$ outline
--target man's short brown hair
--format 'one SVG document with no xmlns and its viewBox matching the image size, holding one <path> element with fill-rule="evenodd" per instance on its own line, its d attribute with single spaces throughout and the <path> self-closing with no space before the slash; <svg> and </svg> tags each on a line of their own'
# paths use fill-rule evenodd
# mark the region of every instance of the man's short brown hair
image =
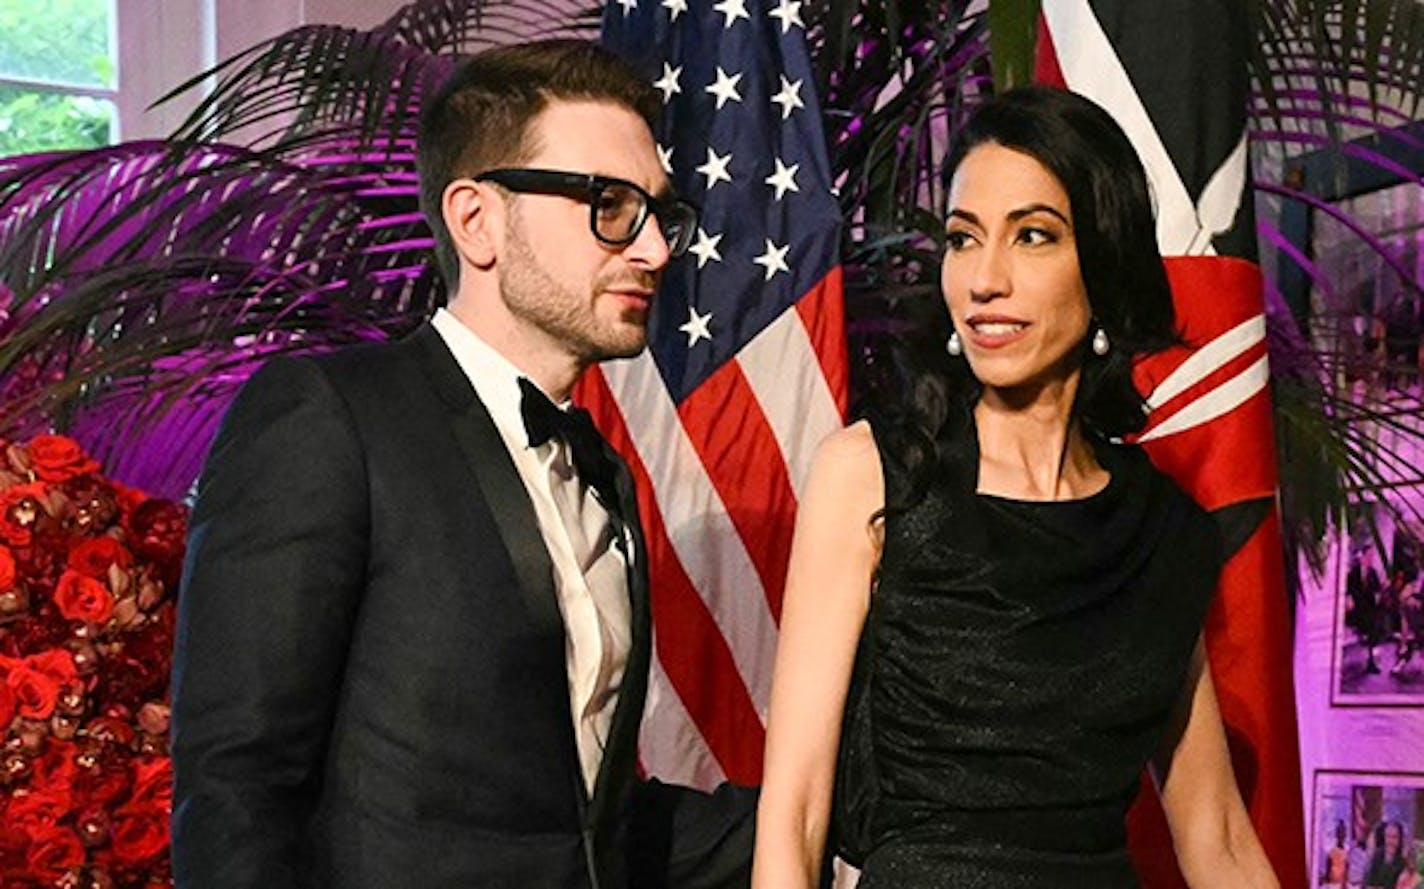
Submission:
<svg viewBox="0 0 1424 889">
<path fill-rule="evenodd" d="M 619 58 L 596 44 L 579 40 L 561 39 L 498 47 L 478 53 L 463 63 L 426 105 L 422 113 L 417 143 L 421 208 L 435 236 L 437 259 L 451 291 L 458 285 L 458 259 L 441 211 L 443 191 L 455 179 L 518 163 L 538 150 L 530 141 L 530 123 L 552 100 L 609 102 L 632 110 L 653 126 L 660 107 L 655 89 Z"/>
</svg>

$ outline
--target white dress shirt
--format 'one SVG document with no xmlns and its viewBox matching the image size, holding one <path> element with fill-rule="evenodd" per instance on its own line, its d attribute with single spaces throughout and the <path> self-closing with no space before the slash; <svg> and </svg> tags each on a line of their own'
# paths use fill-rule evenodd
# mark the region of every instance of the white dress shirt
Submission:
<svg viewBox="0 0 1424 889">
<path fill-rule="evenodd" d="M 519 378 L 527 376 L 445 309 L 439 309 L 431 320 L 472 384 L 491 417 L 529 494 L 554 570 L 554 580 L 566 634 L 566 658 L 572 717 L 585 786 L 592 793 L 630 650 L 630 608 L 625 557 L 615 541 L 621 530 L 572 468 L 568 445 L 556 438 L 531 448 L 522 417 Z"/>
</svg>

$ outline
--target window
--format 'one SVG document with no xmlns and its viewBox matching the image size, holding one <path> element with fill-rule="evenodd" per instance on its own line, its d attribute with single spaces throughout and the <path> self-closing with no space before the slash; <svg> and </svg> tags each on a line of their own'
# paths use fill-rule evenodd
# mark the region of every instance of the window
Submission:
<svg viewBox="0 0 1424 889">
<path fill-rule="evenodd" d="M 118 137 L 115 21 L 114 0 L 5 0 L 0 5 L 0 156 L 62 149 L 95 147 L 110 143 Z"/>
</svg>

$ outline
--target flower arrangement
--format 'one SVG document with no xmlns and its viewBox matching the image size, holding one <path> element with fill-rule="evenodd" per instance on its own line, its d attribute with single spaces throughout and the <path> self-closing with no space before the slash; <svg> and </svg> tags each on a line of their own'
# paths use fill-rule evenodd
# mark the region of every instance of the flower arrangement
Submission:
<svg viewBox="0 0 1424 889">
<path fill-rule="evenodd" d="M 0 887 L 75 889 L 153 888 L 170 885 L 168 847 L 172 771 L 167 754 L 168 692 L 174 617 L 173 597 L 181 567 L 187 514 L 184 507 L 108 481 L 75 441 L 63 436 L 39 435 L 26 444 L 0 442 L 0 743 Z"/>
</svg>

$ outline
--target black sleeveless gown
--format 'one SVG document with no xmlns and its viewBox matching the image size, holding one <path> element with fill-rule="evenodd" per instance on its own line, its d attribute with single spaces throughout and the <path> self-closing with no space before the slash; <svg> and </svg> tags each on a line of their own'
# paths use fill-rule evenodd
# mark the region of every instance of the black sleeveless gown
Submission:
<svg viewBox="0 0 1424 889">
<path fill-rule="evenodd" d="M 1145 764 L 1165 735 L 1220 568 L 1220 543 L 1213 521 L 1134 447 L 1100 444 L 1098 458 L 1111 477 L 1106 488 L 1082 500 L 1031 503 L 976 493 L 978 456 L 971 420 L 960 455 L 910 511 L 887 514 L 880 570 L 852 678 L 838 763 L 833 849 L 862 870 L 860 889 L 1135 889 L 1139 885 L 1126 851 L 1124 818 Z M 906 481 L 898 463 L 881 446 L 887 493 L 903 491 Z"/>
</svg>

